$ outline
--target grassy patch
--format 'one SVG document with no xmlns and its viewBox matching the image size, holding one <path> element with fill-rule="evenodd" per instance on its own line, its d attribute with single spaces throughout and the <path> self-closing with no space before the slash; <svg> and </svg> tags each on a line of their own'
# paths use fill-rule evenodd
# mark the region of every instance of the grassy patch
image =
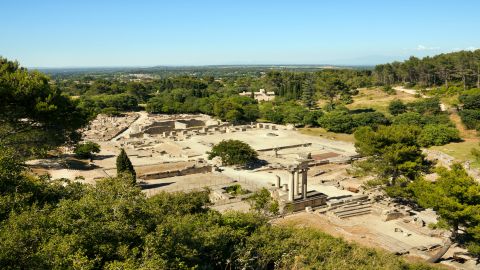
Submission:
<svg viewBox="0 0 480 270">
<path fill-rule="evenodd" d="M 358 109 L 364 109 L 371 108 L 388 115 L 388 105 L 392 100 L 399 99 L 405 102 L 409 102 L 414 101 L 419 99 L 413 95 L 406 93 L 398 91 L 394 95 L 390 95 L 386 93 L 380 88 L 365 88 L 363 89 L 359 89 L 359 94 L 353 97 L 353 103 L 346 106 L 351 110 Z"/>
<path fill-rule="evenodd" d="M 434 146 L 429 149 L 440 151 L 453 157 L 459 161 L 463 162 L 468 160 L 471 162 L 471 166 L 476 168 L 480 168 L 480 162 L 475 161 L 475 157 L 471 154 L 471 149 L 474 148 L 480 149 L 479 142 L 477 141 L 464 141 L 466 142 L 452 143 L 442 146 Z"/>
<path fill-rule="evenodd" d="M 450 96 L 444 96 L 440 98 L 441 102 L 447 106 L 449 108 L 456 107 L 456 104 L 457 106 L 459 102 L 458 99 L 458 95 L 454 95 Z"/>
<path fill-rule="evenodd" d="M 234 184 L 236 185 L 229 186 L 225 188 L 226 192 L 232 195 L 243 195 L 249 193 L 249 191 L 243 188 L 242 187 L 242 186 L 238 184 Z"/>
<path fill-rule="evenodd" d="M 323 137 L 327 139 L 337 140 L 341 141 L 350 142 L 355 142 L 355 140 L 353 134 L 338 133 L 330 132 L 329 132 L 322 128 L 303 128 L 299 129 L 299 132 L 306 135 Z"/>
</svg>

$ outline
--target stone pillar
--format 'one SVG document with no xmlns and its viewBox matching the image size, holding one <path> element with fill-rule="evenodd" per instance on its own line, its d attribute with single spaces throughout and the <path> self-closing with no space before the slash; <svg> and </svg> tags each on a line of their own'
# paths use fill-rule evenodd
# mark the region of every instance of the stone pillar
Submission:
<svg viewBox="0 0 480 270">
<path fill-rule="evenodd" d="M 276 187 L 279 188 L 281 187 L 281 180 L 280 176 L 276 175 Z"/>
<path fill-rule="evenodd" d="M 290 171 L 291 175 L 290 173 L 289 189 L 288 196 L 288 200 L 292 202 L 294 200 L 295 192 L 295 171 L 294 170 Z"/>
<path fill-rule="evenodd" d="M 302 172 L 302 198 L 305 199 L 307 198 L 307 177 L 308 167 L 307 169 L 303 169 Z"/>
<path fill-rule="evenodd" d="M 297 170 L 296 173 L 296 194 L 298 195 L 302 194 L 300 189 L 301 187 L 300 176 L 301 170 Z M 302 180 L 303 182 L 303 177 Z"/>
</svg>

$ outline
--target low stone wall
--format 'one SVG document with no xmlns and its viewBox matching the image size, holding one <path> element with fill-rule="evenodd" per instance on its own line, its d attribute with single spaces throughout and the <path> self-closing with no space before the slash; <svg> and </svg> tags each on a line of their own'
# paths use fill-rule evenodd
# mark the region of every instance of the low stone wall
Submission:
<svg viewBox="0 0 480 270">
<path fill-rule="evenodd" d="M 203 166 L 199 167 L 194 165 L 193 166 L 187 167 L 183 169 L 179 170 L 166 171 L 160 172 L 156 172 L 144 174 L 139 176 L 138 178 L 145 180 L 149 180 L 166 178 L 178 176 L 194 174 L 211 172 L 212 168 L 210 165 Z"/>
<path fill-rule="evenodd" d="M 306 143 L 304 144 L 300 144 L 284 146 L 277 147 L 271 148 L 266 148 L 257 150 L 258 152 L 262 152 L 278 150 L 288 149 L 292 148 L 307 147 L 312 145 L 312 143 Z"/>
<path fill-rule="evenodd" d="M 285 204 L 284 211 L 291 211 L 296 212 L 305 210 L 306 207 L 312 207 L 312 208 L 324 205 L 326 205 L 327 200 L 327 196 L 324 194 L 320 193 L 318 194 L 312 195 L 306 199 L 296 200 L 292 202 L 289 202 Z"/>
</svg>

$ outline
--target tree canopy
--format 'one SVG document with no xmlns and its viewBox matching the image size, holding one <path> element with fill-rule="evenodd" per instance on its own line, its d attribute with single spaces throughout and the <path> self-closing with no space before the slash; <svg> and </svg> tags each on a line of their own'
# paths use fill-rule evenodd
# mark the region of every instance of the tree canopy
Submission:
<svg viewBox="0 0 480 270">
<path fill-rule="evenodd" d="M 369 158 L 366 162 L 370 164 L 376 173 L 382 178 L 387 179 L 391 179 L 390 184 L 396 184 L 396 179 L 403 178 L 412 180 L 423 172 L 428 168 L 427 163 L 418 143 L 417 138 L 420 133 L 420 129 L 414 126 L 396 125 L 390 126 L 381 126 L 375 131 L 369 127 L 360 127 L 354 134 L 356 140 L 355 145 L 358 153 Z"/>
<path fill-rule="evenodd" d="M 127 174 L 131 176 L 133 178 L 133 182 L 135 183 L 136 173 L 134 168 L 127 154 L 123 148 L 122 148 L 119 154 L 116 159 L 116 163 L 117 175 Z"/>
<path fill-rule="evenodd" d="M 423 207 L 435 210 L 439 217 L 437 226 L 451 230 L 451 241 L 457 241 L 460 239 L 474 256 L 480 256 L 480 218 L 478 214 L 478 210 L 480 206 L 480 186 L 477 181 L 468 175 L 464 169 L 460 164 L 453 164 L 450 170 L 443 168 L 439 168 L 437 172 L 439 176 L 437 180 L 433 182 L 420 178 L 410 183 L 407 187 L 413 195 L 413 200 Z M 444 254 L 439 254 L 438 259 Z"/>
<path fill-rule="evenodd" d="M 97 145 L 99 144 L 92 142 L 88 141 L 76 145 L 74 149 L 74 153 L 77 157 L 81 158 L 85 158 L 92 159 L 94 153 L 99 153 L 100 151 L 100 145 Z"/>
<path fill-rule="evenodd" d="M 19 154 L 23 156 L 42 154 L 49 150 L 65 143 L 73 144 L 81 138 L 77 132 L 79 128 L 86 124 L 87 118 L 84 112 L 77 108 L 76 102 L 63 94 L 59 89 L 49 83 L 49 78 L 38 72 L 32 72 L 20 67 L 18 63 L 9 61 L 4 58 L 0 58 L 0 109 L 0 144 L 16 149 Z"/>
<path fill-rule="evenodd" d="M 208 154 L 208 158 L 212 159 L 215 157 L 220 157 L 223 164 L 228 165 L 238 165 L 245 166 L 255 161 L 258 155 L 252 147 L 246 143 L 238 140 L 223 140 L 212 147 L 212 150 Z"/>
</svg>

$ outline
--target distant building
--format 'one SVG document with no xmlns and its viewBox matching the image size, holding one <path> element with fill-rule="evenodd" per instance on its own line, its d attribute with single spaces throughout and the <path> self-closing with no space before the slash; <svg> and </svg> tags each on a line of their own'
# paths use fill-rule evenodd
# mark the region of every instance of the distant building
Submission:
<svg viewBox="0 0 480 270">
<path fill-rule="evenodd" d="M 265 89 L 261 89 L 257 92 L 254 92 L 253 95 L 254 99 L 258 101 L 270 101 L 274 99 L 275 98 L 275 94 L 272 90 L 271 92 L 266 92 Z M 252 94 L 251 92 L 247 92 L 243 91 L 243 92 L 239 94 L 242 96 L 251 96 Z"/>
</svg>

